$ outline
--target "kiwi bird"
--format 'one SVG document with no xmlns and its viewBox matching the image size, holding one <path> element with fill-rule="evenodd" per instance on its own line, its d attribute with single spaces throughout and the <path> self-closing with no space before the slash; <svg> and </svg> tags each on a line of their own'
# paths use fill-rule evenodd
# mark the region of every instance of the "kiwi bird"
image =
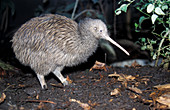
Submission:
<svg viewBox="0 0 170 110">
<path fill-rule="evenodd" d="M 71 67 L 87 60 L 89 56 L 93 54 L 97 48 L 99 39 L 104 39 L 109 41 L 118 47 L 128 55 L 130 54 L 123 48 L 113 40 L 109 37 L 107 29 L 105 23 L 98 19 L 85 18 L 78 23 L 64 16 L 51 14 L 47 14 L 45 15 L 33 18 L 21 26 L 14 35 L 12 41 L 12 47 L 17 59 L 23 64 L 30 67 L 34 70 L 41 85 L 42 89 L 46 89 L 47 87 L 44 77 L 45 76 L 52 72 L 62 83 L 64 85 L 68 85 L 68 81 L 63 76 L 61 73 L 64 67 Z"/>
</svg>

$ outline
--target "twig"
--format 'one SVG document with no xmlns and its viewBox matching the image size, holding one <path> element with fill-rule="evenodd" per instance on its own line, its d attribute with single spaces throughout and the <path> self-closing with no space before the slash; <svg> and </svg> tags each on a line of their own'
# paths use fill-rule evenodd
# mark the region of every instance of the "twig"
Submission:
<svg viewBox="0 0 170 110">
<path fill-rule="evenodd" d="M 26 101 L 24 102 L 42 102 L 46 103 L 57 104 L 55 102 L 46 100 L 21 100 L 22 102 Z"/>
<path fill-rule="evenodd" d="M 158 66 L 158 60 L 159 58 L 162 45 L 166 37 L 170 32 L 170 31 L 169 29 L 163 37 L 159 45 L 158 49 L 157 53 L 158 51 L 157 58 L 155 64 L 155 66 Z"/>
<path fill-rule="evenodd" d="M 76 0 L 76 1 L 72 14 L 71 19 L 73 19 L 75 14 L 75 13 L 79 0 Z"/>
<path fill-rule="evenodd" d="M 8 86 L 3 90 L 4 92 L 7 91 L 8 88 L 15 85 L 16 84 L 13 84 Z"/>
</svg>

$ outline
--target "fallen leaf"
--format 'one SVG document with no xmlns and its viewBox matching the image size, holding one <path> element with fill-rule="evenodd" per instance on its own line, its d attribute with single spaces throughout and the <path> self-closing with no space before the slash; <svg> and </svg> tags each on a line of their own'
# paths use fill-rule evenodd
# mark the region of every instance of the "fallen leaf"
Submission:
<svg viewBox="0 0 170 110">
<path fill-rule="evenodd" d="M 111 94 L 110 92 L 111 96 L 115 96 L 119 94 L 120 94 L 120 89 L 116 88 L 112 91 L 111 90 Z"/>
<path fill-rule="evenodd" d="M 142 94 L 142 91 L 136 87 L 131 86 L 133 87 L 128 87 L 128 89 L 132 91 L 137 93 Z"/>
<path fill-rule="evenodd" d="M 120 75 L 116 73 L 118 72 L 114 72 L 114 74 L 109 74 L 108 77 L 119 77 Z"/>
<path fill-rule="evenodd" d="M 94 69 L 100 69 L 106 71 L 107 71 L 106 66 L 106 64 L 98 61 L 97 60 L 92 68 L 91 67 L 89 71 L 92 71 Z"/>
<path fill-rule="evenodd" d="M 90 110 L 91 107 L 86 103 L 83 103 L 78 100 L 74 99 L 69 99 L 70 102 L 76 102 L 83 108 L 85 109 L 83 110 Z"/>
<path fill-rule="evenodd" d="M 0 76 L 6 76 L 7 74 L 5 71 L 0 68 Z"/>
<path fill-rule="evenodd" d="M 131 75 L 128 75 L 124 77 L 128 80 L 128 81 L 136 79 L 137 78 Z"/>
<path fill-rule="evenodd" d="M 152 92 L 149 96 L 150 98 L 151 96 L 154 101 L 157 99 L 157 93 L 156 92 Z"/>
<path fill-rule="evenodd" d="M 146 85 L 149 83 L 147 82 L 151 80 L 147 78 L 142 78 L 141 81 Z"/>
<path fill-rule="evenodd" d="M 127 81 L 123 81 L 122 84 L 125 88 L 127 88 L 128 82 Z"/>
<path fill-rule="evenodd" d="M 20 84 L 17 86 L 21 87 L 25 87 L 25 85 Z"/>
<path fill-rule="evenodd" d="M 19 107 L 19 110 L 25 110 L 25 108 L 23 107 Z"/>
<path fill-rule="evenodd" d="M 170 109 L 170 92 L 164 94 L 161 96 L 157 98 L 159 99 L 156 99 L 156 101 L 162 104 L 167 105 Z"/>
<path fill-rule="evenodd" d="M 131 67 L 141 67 L 141 65 L 139 65 L 136 61 L 136 59 L 131 65 Z"/>
<path fill-rule="evenodd" d="M 142 101 L 145 103 L 153 103 L 153 100 L 149 100 L 143 99 Z"/>
<path fill-rule="evenodd" d="M 5 102 L 3 101 L 7 98 L 6 97 L 5 93 L 2 93 L 0 99 L 0 103 Z"/>
<path fill-rule="evenodd" d="M 166 89 L 170 89 L 170 84 L 163 84 L 165 85 L 161 85 L 153 86 L 159 90 Z"/>
<path fill-rule="evenodd" d="M 137 94 L 131 92 L 130 91 L 129 96 L 131 99 L 136 99 L 138 97 Z"/>
<path fill-rule="evenodd" d="M 114 72 L 114 74 L 109 74 L 108 77 L 118 77 L 118 81 L 131 81 L 137 78 L 131 75 L 117 74 L 117 72 Z"/>
<path fill-rule="evenodd" d="M 67 74 L 66 80 L 69 82 L 70 85 L 73 81 L 69 78 L 69 77 Z"/>
<path fill-rule="evenodd" d="M 132 110 L 136 110 L 136 108 L 132 108 Z"/>
<path fill-rule="evenodd" d="M 55 87 L 62 88 L 63 88 L 63 85 L 60 83 L 56 84 L 50 83 L 50 85 Z"/>
<path fill-rule="evenodd" d="M 110 99 L 109 102 L 112 102 L 113 100 L 114 99 Z"/>
<path fill-rule="evenodd" d="M 37 110 L 45 110 L 49 109 L 44 103 L 40 102 L 37 108 Z"/>
<path fill-rule="evenodd" d="M 36 95 L 36 99 L 38 100 L 39 99 L 39 95 L 40 94 Z"/>
<path fill-rule="evenodd" d="M 96 102 L 92 103 L 89 99 L 88 103 L 89 103 L 91 107 L 94 107 L 98 105 Z"/>
<path fill-rule="evenodd" d="M 124 74 L 123 76 L 119 76 L 118 79 L 118 81 L 124 81 L 122 82 L 127 81 L 125 77 L 124 78 Z"/>
</svg>

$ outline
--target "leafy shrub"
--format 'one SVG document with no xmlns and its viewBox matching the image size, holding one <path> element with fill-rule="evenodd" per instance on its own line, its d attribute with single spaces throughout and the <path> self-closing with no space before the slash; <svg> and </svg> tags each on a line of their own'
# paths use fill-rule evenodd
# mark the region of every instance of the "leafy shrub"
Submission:
<svg viewBox="0 0 170 110">
<path fill-rule="evenodd" d="M 128 6 L 132 5 L 135 8 L 140 12 L 142 13 L 141 17 L 139 18 L 139 22 L 134 24 L 136 33 L 137 32 L 140 32 L 141 28 L 142 29 L 141 25 L 146 19 L 150 19 L 152 23 L 152 29 L 151 33 L 155 36 L 153 39 L 148 37 L 148 38 L 143 37 L 137 42 L 141 44 L 141 49 L 144 50 L 149 50 L 153 60 L 156 60 L 155 66 L 157 66 L 159 57 L 163 57 L 162 66 L 163 64 L 165 68 L 168 68 L 169 63 L 170 59 L 170 42 L 169 44 L 170 38 L 170 18 L 169 7 L 170 1 L 168 0 L 140 0 L 138 3 L 137 0 L 122 0 L 118 3 L 121 4 L 120 7 L 115 10 L 116 15 L 120 15 L 123 12 L 127 12 Z M 158 26 L 162 26 L 163 28 L 164 29 L 160 32 L 155 31 L 158 30 L 160 31 Z"/>
</svg>

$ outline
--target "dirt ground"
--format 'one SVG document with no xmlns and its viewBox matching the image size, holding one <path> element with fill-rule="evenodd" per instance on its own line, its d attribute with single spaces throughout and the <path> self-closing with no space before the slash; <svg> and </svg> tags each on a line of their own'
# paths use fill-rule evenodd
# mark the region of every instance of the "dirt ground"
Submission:
<svg viewBox="0 0 170 110">
<path fill-rule="evenodd" d="M 142 67 L 138 66 L 134 67 L 116 68 L 107 66 L 106 71 L 103 69 L 94 69 L 91 71 L 87 69 L 83 71 L 75 71 L 63 75 L 69 77 L 70 85 L 64 87 L 54 75 L 52 74 L 46 77 L 46 81 L 48 86 L 48 90 L 42 90 L 38 81 L 37 77 L 32 73 L 24 73 L 17 69 L 14 71 L 5 71 L 1 70 L 0 85 L 0 94 L 1 101 L 0 106 L 0 110 L 149 110 L 153 110 L 162 107 L 167 108 L 164 106 L 155 101 L 157 97 L 166 92 L 170 92 L 169 89 L 163 91 L 155 89 L 153 86 L 166 84 L 170 83 L 170 72 L 161 68 L 156 68 L 148 66 Z"/>
</svg>

